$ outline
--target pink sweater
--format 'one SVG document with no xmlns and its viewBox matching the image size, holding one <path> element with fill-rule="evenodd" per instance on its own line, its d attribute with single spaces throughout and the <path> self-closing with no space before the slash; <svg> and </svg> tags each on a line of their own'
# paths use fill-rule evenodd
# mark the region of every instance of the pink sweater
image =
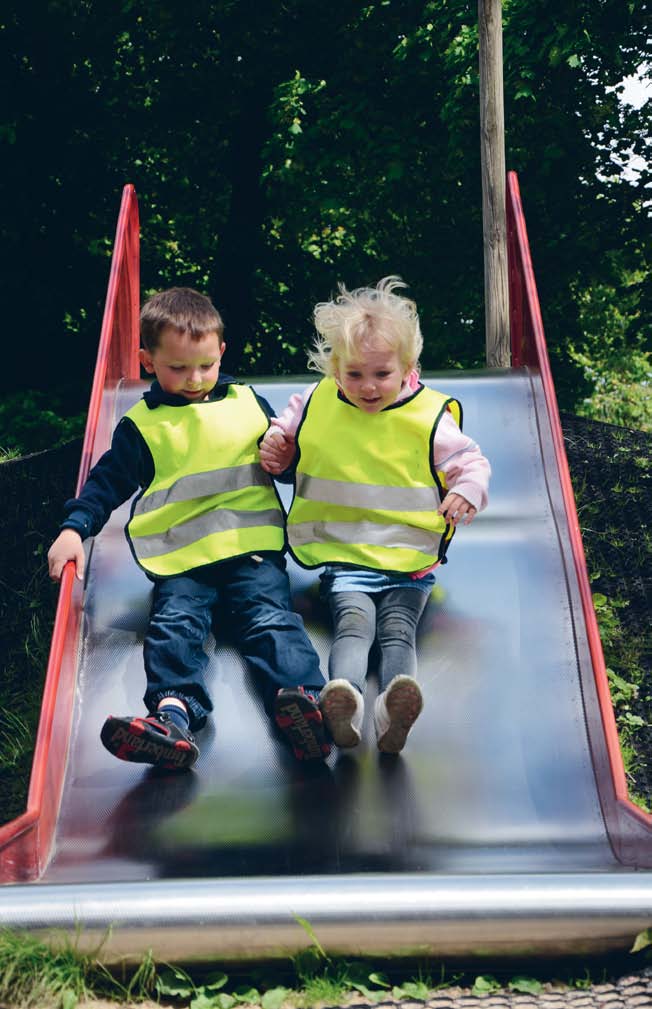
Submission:
<svg viewBox="0 0 652 1009">
<path fill-rule="evenodd" d="M 489 463 L 476 443 L 462 432 L 450 413 L 445 411 L 437 428 L 433 446 L 433 462 L 436 470 L 444 472 L 449 489 L 462 496 L 479 512 L 486 507 L 488 499 L 488 488 L 491 471 Z M 313 383 L 302 392 L 292 395 L 287 406 L 278 417 L 272 420 L 271 430 L 280 429 L 287 438 L 294 438 L 306 404 L 317 384 Z M 412 394 L 420 385 L 418 373 L 414 371 L 409 375 L 405 386 L 396 401 L 403 399 Z"/>
</svg>

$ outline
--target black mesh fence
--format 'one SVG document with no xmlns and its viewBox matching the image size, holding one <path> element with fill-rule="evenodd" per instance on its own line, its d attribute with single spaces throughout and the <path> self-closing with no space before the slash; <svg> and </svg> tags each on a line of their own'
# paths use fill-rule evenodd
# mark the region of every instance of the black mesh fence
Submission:
<svg viewBox="0 0 652 1009">
<path fill-rule="evenodd" d="M 63 501 L 74 495 L 81 452 L 81 438 L 55 449 L 4 462 L 0 466 L 0 499 L 2 510 L 2 536 L 0 540 L 0 569 L 3 581 L 16 579 L 19 585 L 24 584 L 24 575 L 33 572 L 42 559 L 40 546 L 56 533 L 61 522 Z M 0 635 L 5 630 L 0 626 Z"/>
<path fill-rule="evenodd" d="M 652 799 L 652 636 L 650 629 L 652 594 L 652 434 L 593 421 L 562 413 L 562 424 L 567 455 L 578 506 L 579 517 L 593 592 L 603 594 L 612 605 L 623 632 L 603 633 L 607 661 L 622 680 L 638 687 L 637 693 L 615 704 L 619 721 L 624 726 L 635 750 L 629 786 L 649 803 Z"/>
<path fill-rule="evenodd" d="M 2 534 L 0 538 L 0 822 L 13 818 L 25 809 L 29 774 L 59 586 L 50 582 L 47 572 L 47 551 L 59 528 L 63 502 L 74 495 L 82 445 L 80 438 L 59 448 L 1 463 L 0 468 L 0 499 L 2 511 Z"/>
</svg>

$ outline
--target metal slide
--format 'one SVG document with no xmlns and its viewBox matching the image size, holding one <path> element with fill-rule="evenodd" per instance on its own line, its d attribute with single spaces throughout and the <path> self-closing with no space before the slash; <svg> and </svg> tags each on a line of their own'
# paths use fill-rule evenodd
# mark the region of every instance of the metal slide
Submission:
<svg viewBox="0 0 652 1009">
<path fill-rule="evenodd" d="M 104 956 L 138 956 L 149 948 L 165 960 L 286 956 L 310 942 L 295 917 L 308 918 L 324 946 L 344 954 L 552 953 L 627 949 L 637 931 L 652 925 L 652 825 L 624 796 L 595 638 L 587 613 L 573 508 L 569 511 L 564 457 L 560 466 L 556 407 L 546 388 L 547 357 L 503 371 L 432 375 L 426 381 L 463 402 L 465 429 L 479 441 L 493 468 L 490 507 L 469 527 L 459 529 L 419 628 L 418 653 L 425 707 L 400 758 L 379 755 L 370 717 L 366 717 L 363 744 L 354 751 L 335 751 L 323 767 L 298 766 L 274 733 L 246 668 L 220 624 L 210 645 L 209 684 L 216 711 L 198 739 L 202 755 L 195 769 L 182 775 L 119 762 L 101 747 L 98 733 L 106 715 L 142 712 L 142 643 L 151 585 L 133 562 L 123 534 L 129 506 L 119 509 L 92 545 L 77 634 L 65 648 L 73 687 L 58 694 L 50 724 L 51 739 L 66 737 L 69 748 L 50 839 L 31 860 L 15 846 L 29 829 L 5 836 L 0 918 L 5 925 L 36 930 L 83 927 L 84 941 L 92 944 L 112 925 Z M 330 637 L 328 617 L 319 599 L 316 575 L 289 564 L 295 600 L 326 669 Z M 147 387 L 134 377 L 105 385 L 99 413 L 106 434 Z M 279 411 L 305 382 L 252 382 Z M 372 657 L 366 709 L 370 716 L 376 691 Z"/>
</svg>

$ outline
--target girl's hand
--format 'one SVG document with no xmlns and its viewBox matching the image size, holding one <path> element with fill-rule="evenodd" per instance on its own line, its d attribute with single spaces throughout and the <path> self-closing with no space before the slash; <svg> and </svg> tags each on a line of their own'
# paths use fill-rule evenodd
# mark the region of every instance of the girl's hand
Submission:
<svg viewBox="0 0 652 1009">
<path fill-rule="evenodd" d="M 441 514 L 450 522 L 455 526 L 461 521 L 466 525 L 470 523 L 477 513 L 477 509 L 461 495 L 449 492 L 437 510 Z"/>
<path fill-rule="evenodd" d="M 48 562 L 50 578 L 55 581 L 60 581 L 65 565 L 70 561 L 74 561 L 76 576 L 79 580 L 83 580 L 85 561 L 85 555 L 80 535 L 72 529 L 64 529 L 53 543 L 48 552 Z"/>
<path fill-rule="evenodd" d="M 294 439 L 277 430 L 267 432 L 260 446 L 260 459 L 263 469 L 267 472 L 273 474 L 279 474 L 285 471 L 293 461 L 295 454 L 295 444 Z"/>
</svg>

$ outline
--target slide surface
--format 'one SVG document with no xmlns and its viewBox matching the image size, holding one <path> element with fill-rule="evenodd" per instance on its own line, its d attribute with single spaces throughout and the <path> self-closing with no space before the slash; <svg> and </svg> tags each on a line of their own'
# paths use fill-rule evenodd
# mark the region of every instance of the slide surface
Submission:
<svg viewBox="0 0 652 1009">
<path fill-rule="evenodd" d="M 376 748 L 371 717 L 366 720 L 363 744 L 355 751 L 335 752 L 321 771 L 297 766 L 271 730 L 255 688 L 235 649 L 211 643 L 208 680 L 215 705 L 214 716 L 198 738 L 202 758 L 190 775 L 165 774 L 115 760 L 98 742 L 100 728 L 106 715 L 143 713 L 142 643 L 151 585 L 133 562 L 123 534 L 129 505 L 117 512 L 93 544 L 84 604 L 78 681 L 68 765 L 54 851 L 42 881 L 139 880 L 185 876 L 240 876 L 313 873 L 428 871 L 478 873 L 613 869 L 618 866 L 607 838 L 596 787 L 585 720 L 572 608 L 559 536 L 549 500 L 529 374 L 525 370 L 502 375 L 440 376 L 430 382 L 463 402 L 466 430 L 478 439 L 494 468 L 490 508 L 471 525 L 458 530 L 419 630 L 419 673 L 426 704 L 401 758 L 381 757 Z M 295 599 L 327 669 L 330 624 L 318 597 L 316 574 L 291 566 Z M 279 411 L 299 385 L 269 384 L 258 387 Z M 129 382 L 116 400 L 117 415 L 126 410 L 146 386 Z M 369 683 L 367 712 L 370 717 L 376 683 Z"/>
</svg>

